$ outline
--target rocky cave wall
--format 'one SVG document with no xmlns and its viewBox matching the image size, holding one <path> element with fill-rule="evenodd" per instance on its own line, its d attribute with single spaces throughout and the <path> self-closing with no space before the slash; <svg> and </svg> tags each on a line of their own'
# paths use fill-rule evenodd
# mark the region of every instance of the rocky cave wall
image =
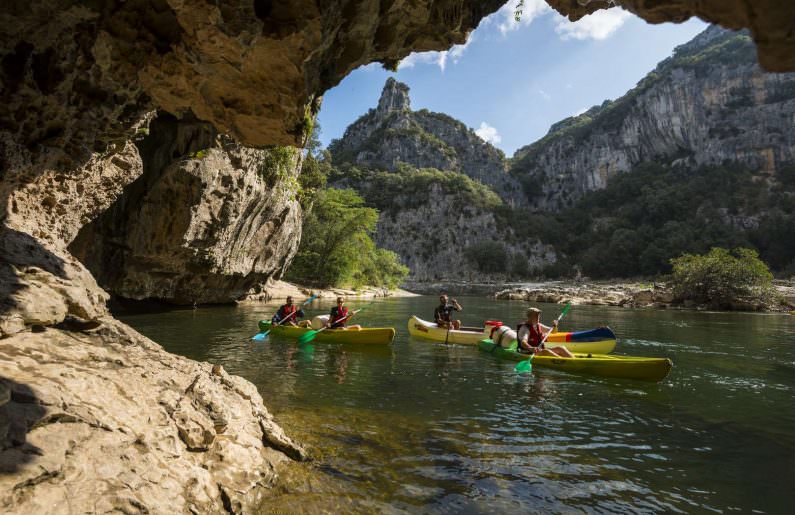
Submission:
<svg viewBox="0 0 795 515">
<path fill-rule="evenodd" d="M 219 135 L 210 124 L 193 119 L 179 119 L 162 112 L 150 123 L 148 133 L 137 141 L 143 168 L 143 174 L 128 186 L 110 208 L 81 230 L 68 250 L 85 264 L 105 290 L 119 297 L 138 300 L 155 299 L 177 304 L 233 302 L 249 293 L 257 293 L 270 278 L 283 273 L 297 250 L 301 232 L 301 210 L 295 190 L 302 160 L 301 150 L 290 147 L 259 150 L 239 145 L 229 138 Z"/>
<path fill-rule="evenodd" d="M 3 512 L 41 513 L 43 509 L 142 512 L 237 512 L 249 509 L 275 476 L 273 466 L 286 455 L 301 459 L 302 453 L 272 421 L 253 386 L 216 368 L 166 354 L 159 346 L 106 316 L 106 295 L 89 272 L 67 249 L 82 228 L 115 204 L 126 188 L 145 173 L 145 162 L 133 141 L 148 125 L 156 108 L 183 119 L 190 113 L 245 146 L 302 145 L 319 106 L 319 96 L 358 66 L 376 61 L 392 66 L 412 51 L 441 50 L 462 42 L 479 21 L 501 5 L 501 0 L 378 1 L 160 0 L 10 0 L 0 4 L 0 311 L 0 480 Z M 693 15 L 733 28 L 750 27 L 758 44 L 762 65 L 771 70 L 795 70 L 795 6 L 789 0 L 621 0 L 621 4 L 651 21 L 679 21 Z M 190 158 L 165 167 L 162 177 L 182 171 L 180 181 L 213 183 L 211 168 Z M 257 160 L 241 147 L 225 154 L 214 148 L 203 155 L 233 176 L 237 161 Z M 548 0 L 560 11 L 575 17 L 608 3 L 573 0 Z M 204 271 L 216 265 L 254 267 L 248 257 L 231 259 L 215 255 Z M 141 233 L 122 215 L 126 237 Z M 202 229 L 187 223 L 183 235 Z M 121 253 L 126 264 L 139 256 Z M 194 285 L 178 284 L 190 294 Z"/>
</svg>

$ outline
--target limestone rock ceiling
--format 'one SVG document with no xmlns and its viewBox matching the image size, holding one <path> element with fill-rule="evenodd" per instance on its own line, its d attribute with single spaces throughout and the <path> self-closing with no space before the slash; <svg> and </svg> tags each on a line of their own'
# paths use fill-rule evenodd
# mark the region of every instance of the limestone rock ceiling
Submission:
<svg viewBox="0 0 795 515">
<path fill-rule="evenodd" d="M 480 20 L 501 6 L 502 0 L 416 2 L 375 0 L 312 2 L 307 0 L 275 1 L 142 0 L 77 2 L 73 0 L 12 0 L 0 6 L 2 77 L 0 117 L 4 126 L 19 134 L 27 144 L 95 146 L 119 136 L 117 132 L 129 127 L 143 110 L 157 107 L 177 115 L 189 110 L 246 145 L 287 144 L 300 145 L 308 116 L 317 106 L 314 99 L 360 65 L 375 61 L 393 64 L 412 51 L 439 50 L 461 42 Z M 681 21 L 695 15 L 731 28 L 749 27 L 758 43 L 762 65 L 773 71 L 795 70 L 795 4 L 788 0 L 619 0 L 619 4 L 651 22 Z M 574 19 L 611 4 L 600 0 L 547 0 L 556 9 Z"/>
<path fill-rule="evenodd" d="M 760 63 L 766 70 L 776 72 L 795 71 L 795 3 L 791 0 L 546 0 L 549 5 L 573 21 L 597 10 L 619 5 L 651 23 L 682 22 L 694 16 L 730 29 L 749 28 L 756 43 Z"/>
</svg>

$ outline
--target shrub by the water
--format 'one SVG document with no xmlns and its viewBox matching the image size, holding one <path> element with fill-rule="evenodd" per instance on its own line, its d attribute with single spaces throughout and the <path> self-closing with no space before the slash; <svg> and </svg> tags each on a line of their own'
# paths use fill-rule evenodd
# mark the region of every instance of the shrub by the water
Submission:
<svg viewBox="0 0 795 515">
<path fill-rule="evenodd" d="M 713 248 L 707 253 L 702 255 L 686 254 L 670 260 L 673 268 L 672 281 L 674 292 L 680 300 L 689 300 L 699 304 L 704 304 L 719 308 L 724 308 L 739 304 L 765 303 L 772 299 L 772 275 L 767 266 L 759 259 L 757 251 L 746 248 L 738 248 L 731 251 L 721 248 Z"/>
<path fill-rule="evenodd" d="M 364 201 L 355 191 L 348 189 L 325 189 L 317 192 L 310 212 L 304 218 L 301 245 L 287 276 L 291 280 L 319 287 L 368 286 L 396 287 L 408 273 L 408 269 L 399 262 L 397 255 L 389 251 L 377 248 L 371 238 L 378 219 L 378 210 L 364 206 Z"/>
</svg>

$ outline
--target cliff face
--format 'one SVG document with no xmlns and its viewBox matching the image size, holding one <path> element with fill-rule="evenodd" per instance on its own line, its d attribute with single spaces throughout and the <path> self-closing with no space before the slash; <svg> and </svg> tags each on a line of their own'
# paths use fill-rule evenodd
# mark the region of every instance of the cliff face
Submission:
<svg viewBox="0 0 795 515">
<path fill-rule="evenodd" d="M 377 108 L 372 109 L 347 128 L 343 138 L 332 143 L 329 148 L 335 164 L 349 163 L 361 166 L 390 170 L 396 170 L 401 163 L 420 168 L 424 167 L 459 172 L 490 186 L 509 200 L 513 200 L 517 184 L 506 172 L 506 167 L 503 153 L 477 136 L 474 132 L 459 121 L 449 116 L 424 110 L 416 111 L 411 110 L 408 86 L 389 78 L 384 87 Z"/>
<path fill-rule="evenodd" d="M 158 299 L 180 304 L 231 302 L 260 287 L 271 277 L 281 275 L 296 252 L 300 236 L 301 209 L 295 197 L 295 180 L 286 180 L 300 173 L 301 152 L 287 146 L 263 151 L 244 147 L 218 134 L 210 125 L 202 122 L 181 120 L 162 114 L 149 125 L 149 133 L 138 142 L 143 166 L 143 174 L 127 187 L 112 206 L 94 221 L 83 228 L 68 249 L 94 274 L 102 287 L 120 297 L 136 299 Z"/>
<path fill-rule="evenodd" d="M 421 288 L 423 283 L 458 281 L 478 282 L 503 279 L 513 270 L 521 275 L 555 260 L 555 251 L 536 240 L 517 241 L 512 231 L 503 225 L 492 209 L 467 204 L 460 194 L 444 190 L 442 186 L 436 184 L 428 186 L 428 199 L 415 205 L 400 197 L 395 198 L 396 205 L 406 201 L 407 208 L 382 210 L 379 218 L 375 240 L 378 245 L 396 252 L 409 269 L 408 284 Z M 493 260 L 496 266 L 491 270 L 479 267 L 477 262 L 469 254 L 474 248 L 485 249 L 491 253 L 483 258 Z"/>
<path fill-rule="evenodd" d="M 753 44 L 747 36 L 712 26 L 692 41 L 677 48 L 673 56 L 662 63 L 625 96 L 554 125 L 543 139 L 517 151 L 510 172 L 524 183 L 532 204 L 539 210 L 560 210 L 589 191 L 604 188 L 610 177 L 629 170 L 640 163 L 650 161 L 692 166 L 739 162 L 755 170 L 774 172 L 783 163 L 795 159 L 795 74 L 766 74 L 757 64 Z"/>
<path fill-rule="evenodd" d="M 51 511 L 250 512 L 275 478 L 274 468 L 288 456 L 298 460 L 304 455 L 270 418 L 255 387 L 212 367 L 172 356 L 107 315 L 107 294 L 68 247 L 78 253 L 112 292 L 131 297 L 159 296 L 177 302 L 228 301 L 287 265 L 297 243 L 299 210 L 290 195 L 298 153 L 252 150 L 251 146 L 303 144 L 319 105 L 319 96 L 356 67 L 376 60 L 392 64 L 412 51 L 440 50 L 461 42 L 482 17 L 499 7 L 498 1 L 413 3 L 350 2 L 154 0 L 75 2 L 68 0 L 5 1 L 0 8 L 0 267 L 0 458 L 3 467 L 0 511 L 20 513 Z M 157 108 L 184 120 L 168 134 L 156 121 L 150 129 L 164 137 L 150 149 L 144 136 Z"/>
<path fill-rule="evenodd" d="M 386 82 L 377 107 L 369 111 L 346 129 L 344 136 L 329 146 L 334 164 L 342 175 L 331 183 L 336 187 L 351 187 L 361 192 L 369 205 L 379 209 L 380 215 L 375 240 L 378 245 L 396 252 L 410 269 L 409 283 L 459 280 L 482 281 L 505 278 L 512 268 L 526 273 L 555 259 L 555 254 L 535 239 L 519 240 L 500 218 L 498 209 L 523 200 L 519 183 L 506 173 L 506 163 L 502 152 L 482 140 L 461 122 L 441 113 L 410 110 L 409 87 L 390 78 Z M 485 261 L 490 258 L 496 263 L 492 268 Z M 352 165 L 366 170 L 353 171 Z M 475 252 L 483 258 L 478 263 Z"/>
</svg>

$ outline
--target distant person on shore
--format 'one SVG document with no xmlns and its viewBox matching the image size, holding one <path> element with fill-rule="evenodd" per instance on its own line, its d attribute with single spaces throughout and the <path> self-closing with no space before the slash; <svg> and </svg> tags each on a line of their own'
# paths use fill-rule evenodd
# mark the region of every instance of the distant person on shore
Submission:
<svg viewBox="0 0 795 515">
<path fill-rule="evenodd" d="M 459 329 L 461 325 L 460 321 L 452 318 L 452 311 L 462 311 L 461 305 L 453 298 L 451 303 L 448 303 L 448 296 L 444 294 L 439 297 L 440 305 L 435 308 L 434 315 L 434 320 L 438 327 L 445 328 Z"/>
<path fill-rule="evenodd" d="M 551 348 L 546 348 L 544 343 L 542 343 L 546 335 L 557 330 L 557 320 L 553 321 L 552 327 L 546 326 L 540 323 L 541 310 L 534 308 L 529 308 L 526 313 L 526 320 L 517 326 L 518 352 L 531 353 L 538 355 L 565 357 L 574 357 L 572 353 L 563 346 L 559 346 Z"/>
<path fill-rule="evenodd" d="M 279 325 L 305 326 L 309 323 L 305 321 L 299 323 L 298 319 L 306 316 L 301 308 L 294 304 L 292 296 L 288 296 L 286 299 L 286 303 L 280 307 L 272 318 L 272 324 Z"/>
<path fill-rule="evenodd" d="M 337 305 L 331 309 L 329 320 L 327 326 L 331 329 L 344 329 L 357 330 L 361 329 L 361 325 L 355 325 L 347 326 L 347 322 L 354 316 L 344 304 L 345 300 L 343 297 L 338 297 L 336 303 Z"/>
</svg>

